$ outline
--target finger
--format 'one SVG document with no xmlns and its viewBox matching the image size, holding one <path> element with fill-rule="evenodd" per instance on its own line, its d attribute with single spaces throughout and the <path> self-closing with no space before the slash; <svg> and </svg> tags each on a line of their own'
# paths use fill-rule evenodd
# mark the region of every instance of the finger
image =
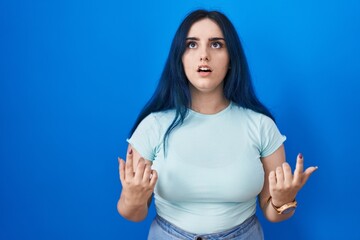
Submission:
<svg viewBox="0 0 360 240">
<path fill-rule="evenodd" d="M 296 167 L 294 171 L 294 182 L 296 182 L 300 183 L 301 181 L 302 176 L 304 167 L 304 161 L 303 157 L 301 153 L 299 153 L 297 157 Z"/>
<path fill-rule="evenodd" d="M 276 170 L 276 178 L 277 186 L 281 188 L 283 186 L 284 182 L 284 175 L 282 167 L 277 167 Z"/>
<path fill-rule="evenodd" d="M 140 158 L 136 167 L 135 174 L 135 179 L 140 180 L 138 181 L 142 181 L 143 176 L 144 174 L 145 166 L 145 162 L 144 158 Z"/>
<path fill-rule="evenodd" d="M 124 183 L 125 179 L 125 161 L 119 157 L 118 156 L 119 168 L 120 180 L 122 184 Z"/>
<path fill-rule="evenodd" d="M 285 185 L 290 186 L 291 186 L 293 179 L 292 171 L 290 165 L 286 162 L 285 161 L 282 165 L 282 167 L 284 175 L 284 181 Z"/>
<path fill-rule="evenodd" d="M 151 171 L 151 165 L 148 163 L 146 163 L 145 166 L 145 168 L 143 176 L 143 182 L 148 182 L 150 181 Z"/>
<path fill-rule="evenodd" d="M 313 173 L 319 168 L 317 167 L 310 167 L 306 169 L 303 175 L 302 184 L 303 186 L 307 181 L 308 179 L 312 174 Z"/>
<path fill-rule="evenodd" d="M 151 172 L 151 176 L 150 185 L 152 188 L 154 187 L 156 183 L 158 178 L 158 174 L 156 170 L 152 170 Z"/>
<path fill-rule="evenodd" d="M 275 190 L 276 186 L 276 176 L 275 171 L 271 171 L 269 174 L 269 182 L 270 192 L 274 190 Z"/>
<path fill-rule="evenodd" d="M 126 178 L 128 179 L 132 179 L 134 175 L 133 162 L 133 154 L 132 149 L 130 149 L 127 154 L 126 163 Z"/>
</svg>

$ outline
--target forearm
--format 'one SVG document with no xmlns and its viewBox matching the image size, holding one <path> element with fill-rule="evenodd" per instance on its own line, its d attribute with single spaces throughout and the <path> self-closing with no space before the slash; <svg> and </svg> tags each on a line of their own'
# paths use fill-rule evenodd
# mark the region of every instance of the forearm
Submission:
<svg viewBox="0 0 360 240">
<path fill-rule="evenodd" d="M 135 204 L 130 200 L 126 198 L 126 193 L 122 192 L 117 204 L 117 209 L 120 215 L 127 219 L 131 221 L 137 222 L 141 221 L 145 219 L 148 213 L 148 202 L 145 201 L 144 203 Z"/>
</svg>

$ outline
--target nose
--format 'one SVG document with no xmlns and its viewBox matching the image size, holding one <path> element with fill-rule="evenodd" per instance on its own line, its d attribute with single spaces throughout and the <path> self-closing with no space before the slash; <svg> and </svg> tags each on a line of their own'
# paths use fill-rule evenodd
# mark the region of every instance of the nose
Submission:
<svg viewBox="0 0 360 240">
<path fill-rule="evenodd" d="M 205 47 L 201 49 L 200 52 L 200 61 L 203 62 L 210 61 L 210 59 L 208 51 L 209 50 Z"/>
<path fill-rule="evenodd" d="M 200 56 L 200 61 L 203 62 L 209 61 L 208 57 L 206 56 L 202 56 L 201 58 Z"/>
</svg>

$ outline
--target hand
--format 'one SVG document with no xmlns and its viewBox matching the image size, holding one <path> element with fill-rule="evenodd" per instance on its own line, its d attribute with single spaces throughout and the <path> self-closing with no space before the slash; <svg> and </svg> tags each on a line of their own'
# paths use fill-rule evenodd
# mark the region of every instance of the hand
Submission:
<svg viewBox="0 0 360 240">
<path fill-rule="evenodd" d="M 151 170 L 151 165 L 145 162 L 144 158 L 140 158 L 137 164 L 135 173 L 133 167 L 133 154 L 131 148 L 127 154 L 126 163 L 122 158 L 118 158 L 119 163 L 119 167 L 120 179 L 122 186 L 122 196 L 127 205 L 134 206 L 134 207 L 139 206 L 146 204 L 152 195 L 158 178 L 157 172 L 155 170 Z"/>
<path fill-rule="evenodd" d="M 272 198 L 272 203 L 276 206 L 281 206 L 294 200 L 298 192 L 305 184 L 309 178 L 312 173 L 317 170 L 317 167 L 309 167 L 304 172 L 304 161 L 302 155 L 298 153 L 296 167 L 293 175 L 290 165 L 286 162 L 283 163 L 282 166 L 277 167 L 275 171 L 271 171 L 269 174 L 269 185 L 270 195 Z"/>
</svg>

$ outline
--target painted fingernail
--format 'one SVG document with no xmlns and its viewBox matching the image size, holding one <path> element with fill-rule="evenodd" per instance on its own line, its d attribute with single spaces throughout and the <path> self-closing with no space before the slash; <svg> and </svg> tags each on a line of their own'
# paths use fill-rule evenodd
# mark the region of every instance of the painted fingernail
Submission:
<svg viewBox="0 0 360 240">
<path fill-rule="evenodd" d="M 130 148 L 129 153 L 130 154 L 134 153 L 133 152 L 132 148 Z"/>
<path fill-rule="evenodd" d="M 299 158 L 302 159 L 303 157 L 302 153 L 299 153 Z"/>
</svg>

